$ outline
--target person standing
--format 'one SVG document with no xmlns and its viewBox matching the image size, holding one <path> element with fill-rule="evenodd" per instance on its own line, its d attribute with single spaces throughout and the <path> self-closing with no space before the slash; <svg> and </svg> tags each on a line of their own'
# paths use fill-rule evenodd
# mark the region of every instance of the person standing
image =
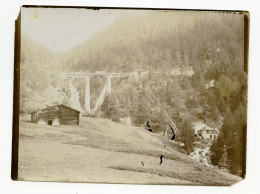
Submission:
<svg viewBox="0 0 260 194">
<path fill-rule="evenodd" d="M 160 158 L 160 164 L 158 165 L 161 165 L 163 161 L 162 162 L 163 155 L 161 155 Z"/>
</svg>

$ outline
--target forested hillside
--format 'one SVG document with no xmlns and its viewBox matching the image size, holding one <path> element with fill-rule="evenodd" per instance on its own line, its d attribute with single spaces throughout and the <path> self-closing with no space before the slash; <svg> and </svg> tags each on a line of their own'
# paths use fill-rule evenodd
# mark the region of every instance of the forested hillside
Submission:
<svg viewBox="0 0 260 194">
<path fill-rule="evenodd" d="M 20 81 L 20 112 L 22 113 L 28 111 L 32 111 L 34 108 L 39 107 L 41 108 L 43 103 L 42 102 L 43 99 L 41 99 L 42 95 L 38 96 L 37 97 L 36 93 L 41 93 L 47 88 L 50 83 L 45 81 L 50 79 L 50 72 L 49 70 L 51 67 L 49 63 L 54 58 L 54 54 L 27 36 L 22 34 L 21 41 L 21 51 L 20 76 L 21 74 Z"/>
<path fill-rule="evenodd" d="M 121 117 L 130 116 L 135 124 L 142 124 L 148 120 L 153 123 L 155 131 L 163 130 L 169 122 L 153 95 L 157 97 L 164 108 L 177 125 L 180 130 L 184 130 L 183 125 L 185 121 L 191 122 L 201 120 L 213 127 L 221 125 L 223 119 L 223 123 L 219 139 L 211 149 L 213 153 L 212 162 L 216 165 L 221 165 L 221 151 L 226 144 L 228 160 L 234 161 L 224 166 L 241 166 L 243 131 L 246 121 L 247 77 L 243 63 L 244 52 L 243 41 L 243 17 L 233 14 L 201 13 L 190 13 L 157 11 L 131 19 L 126 18 L 118 21 L 92 38 L 83 43 L 75 49 L 67 53 L 66 66 L 70 66 L 71 71 L 92 71 L 125 72 L 138 71 L 140 76 L 137 82 L 118 78 L 113 80 L 112 91 L 112 97 L 108 97 L 101 108 L 102 116 L 117 120 Z M 183 71 L 192 68 L 195 72 L 193 76 L 171 75 L 179 68 Z M 206 89 L 206 84 L 215 79 L 214 87 Z M 239 169 L 229 169 L 234 173 L 240 173 Z"/>
<path fill-rule="evenodd" d="M 222 14 L 211 12 L 187 12 L 169 11 L 152 11 L 145 14 L 133 17 L 125 17 L 118 20 L 114 23 L 77 47 L 61 55 L 56 56 L 50 67 L 42 66 L 41 72 L 32 68 L 23 73 L 38 72 L 30 80 L 32 84 L 31 89 L 40 91 L 38 87 L 48 88 L 50 83 L 55 89 L 58 83 L 44 82 L 38 78 L 43 76 L 44 69 L 69 72 L 93 72 L 97 71 L 116 72 L 138 72 L 138 79 L 118 78 L 112 78 L 112 95 L 107 97 L 96 115 L 117 121 L 122 117 L 131 117 L 133 125 L 143 125 L 148 119 L 153 126 L 153 132 L 163 131 L 170 122 L 163 109 L 176 124 L 181 133 L 177 137 L 179 141 L 190 142 L 185 144 L 186 153 L 191 152 L 194 139 L 190 127 L 193 122 L 201 120 L 211 127 L 221 127 L 219 137 L 213 144 L 211 148 L 212 154 L 211 160 L 214 165 L 227 168 L 231 173 L 241 175 L 244 131 L 246 124 L 247 84 L 247 74 L 244 70 L 244 41 L 243 16 L 236 14 Z M 104 78 L 96 77 L 91 79 L 91 101 L 93 106 L 104 84 Z M 74 79 L 73 84 L 78 88 L 80 104 L 84 106 L 84 81 Z M 209 82 L 215 83 L 209 87 L 208 87 Z M 51 53 L 43 55 L 52 57 Z M 29 68 L 28 59 L 25 60 Z M 45 61 L 37 61 L 43 64 Z"/>
</svg>

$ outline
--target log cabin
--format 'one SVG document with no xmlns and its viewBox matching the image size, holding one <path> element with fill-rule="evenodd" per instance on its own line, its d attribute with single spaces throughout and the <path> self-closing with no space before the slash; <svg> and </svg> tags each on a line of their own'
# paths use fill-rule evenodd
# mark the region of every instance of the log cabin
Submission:
<svg viewBox="0 0 260 194">
<path fill-rule="evenodd" d="M 50 107 L 45 108 L 31 113 L 31 122 L 34 123 L 46 125 L 79 125 L 79 117 L 80 111 L 76 110 L 62 104 L 58 105 L 57 105 Z"/>
</svg>

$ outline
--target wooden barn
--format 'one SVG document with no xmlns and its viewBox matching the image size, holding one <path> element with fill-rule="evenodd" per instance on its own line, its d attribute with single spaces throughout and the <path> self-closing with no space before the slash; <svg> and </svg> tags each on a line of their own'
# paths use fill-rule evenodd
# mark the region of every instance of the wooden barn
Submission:
<svg viewBox="0 0 260 194">
<path fill-rule="evenodd" d="M 80 112 L 79 111 L 66 106 L 61 104 L 62 105 L 57 105 L 39 110 L 31 113 L 31 122 L 34 123 L 48 125 L 79 125 L 79 116 Z"/>
</svg>

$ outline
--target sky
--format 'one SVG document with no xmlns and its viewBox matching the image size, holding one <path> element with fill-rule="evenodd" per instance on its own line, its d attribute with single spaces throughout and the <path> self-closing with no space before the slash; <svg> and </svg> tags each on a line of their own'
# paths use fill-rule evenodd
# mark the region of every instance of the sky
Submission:
<svg viewBox="0 0 260 194">
<path fill-rule="evenodd" d="M 90 37 L 97 32 L 103 29 L 111 24 L 119 18 L 125 16 L 135 16 L 147 12 L 143 10 L 115 10 L 111 9 L 97 10 L 78 8 L 28 8 L 22 7 L 21 28 L 21 33 L 27 35 L 37 42 L 49 49 L 53 52 L 61 53 L 66 51 L 76 46 L 82 42 Z"/>
</svg>

